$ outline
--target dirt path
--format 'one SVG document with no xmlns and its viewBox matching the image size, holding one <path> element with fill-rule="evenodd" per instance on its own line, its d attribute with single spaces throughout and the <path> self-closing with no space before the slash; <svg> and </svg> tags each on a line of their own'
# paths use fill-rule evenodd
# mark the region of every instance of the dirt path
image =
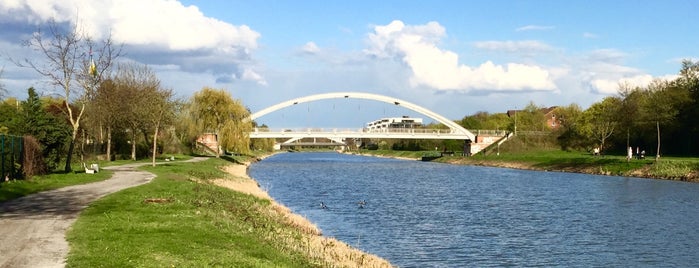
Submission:
<svg viewBox="0 0 699 268">
<path fill-rule="evenodd" d="M 109 167 L 104 168 L 114 171 L 114 175 L 108 180 L 81 185 L 70 186 L 54 190 L 34 194 L 0 204 L 0 267 L 64 267 L 69 247 L 65 237 L 66 232 L 77 218 L 80 211 L 88 206 L 88 204 L 108 194 L 149 182 L 156 176 L 149 172 L 139 171 L 135 168 L 149 163 L 143 163 Z M 194 158 L 187 161 L 200 161 L 207 158 Z"/>
</svg>

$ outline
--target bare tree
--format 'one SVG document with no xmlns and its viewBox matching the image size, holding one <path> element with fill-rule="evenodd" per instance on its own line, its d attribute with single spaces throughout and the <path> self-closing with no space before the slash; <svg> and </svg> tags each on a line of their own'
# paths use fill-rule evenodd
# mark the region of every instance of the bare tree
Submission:
<svg viewBox="0 0 699 268">
<path fill-rule="evenodd" d="M 152 92 L 156 92 L 160 87 L 160 81 L 152 70 L 147 66 L 134 63 L 119 64 L 117 72 L 114 79 L 116 85 L 119 98 L 125 101 L 122 106 L 114 106 L 115 112 L 120 114 L 120 119 L 130 131 L 131 139 L 131 159 L 136 161 L 136 154 L 137 134 L 144 131 L 148 126 L 148 120 L 151 110 L 149 100 L 155 96 Z M 148 141 L 147 136 L 144 140 Z"/>
<path fill-rule="evenodd" d="M 40 29 L 28 40 L 24 44 L 42 55 L 43 61 L 35 61 L 27 58 L 22 61 L 15 61 L 19 66 L 31 68 L 48 80 L 50 84 L 61 89 L 60 94 L 64 103 L 64 111 L 72 127 L 72 134 L 66 159 L 65 172 L 72 171 L 71 165 L 72 157 L 87 102 L 103 78 L 109 74 L 112 64 L 121 54 L 121 47 L 114 46 L 110 36 L 100 42 L 96 42 L 84 34 L 77 25 L 72 25 L 68 31 L 63 30 L 55 21 L 50 21 L 47 25 L 48 32 L 44 34 Z"/>
<path fill-rule="evenodd" d="M 152 166 L 156 165 L 155 161 L 157 154 L 157 141 L 161 128 L 171 123 L 175 116 L 175 108 L 176 103 L 173 99 L 174 95 L 172 89 L 154 88 L 147 88 L 145 101 L 146 100 L 147 113 L 145 118 L 148 124 L 153 129 L 152 150 Z"/>
<path fill-rule="evenodd" d="M 6 89 L 4 84 L 3 84 L 0 79 L 0 99 L 4 99 L 7 93 L 7 89 Z M 1 80 L 4 72 L 4 68 L 0 68 L 0 78 Z"/>
</svg>

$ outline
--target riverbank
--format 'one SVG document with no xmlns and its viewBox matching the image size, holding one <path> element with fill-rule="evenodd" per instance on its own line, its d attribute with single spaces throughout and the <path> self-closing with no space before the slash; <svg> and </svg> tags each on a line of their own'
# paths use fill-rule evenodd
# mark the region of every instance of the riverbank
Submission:
<svg viewBox="0 0 699 268">
<path fill-rule="evenodd" d="M 582 152 L 569 152 L 558 150 L 539 150 L 516 153 L 503 153 L 499 155 L 490 155 L 486 156 L 479 154 L 471 157 L 453 156 L 447 156 L 438 158 L 432 161 L 449 164 L 485 166 L 532 170 L 565 172 L 598 175 L 638 177 L 653 179 L 674 180 L 692 182 L 699 182 L 699 159 L 695 158 L 664 157 L 657 161 L 651 158 L 627 160 L 624 156 L 609 155 L 605 156 L 595 156 Z M 419 160 L 419 155 L 432 152 L 413 152 L 385 151 L 364 151 L 347 153 L 369 156 Z"/>
<path fill-rule="evenodd" d="M 314 224 L 300 215 L 295 214 L 288 208 L 278 203 L 271 198 L 267 192 L 260 188 L 259 184 L 252 178 L 248 177 L 247 170 L 251 162 L 244 162 L 242 165 L 234 164 L 223 167 L 223 170 L 234 178 L 224 178 L 212 180 L 214 184 L 219 186 L 267 200 L 271 202 L 269 209 L 266 213 L 275 214 L 281 217 L 286 223 L 299 229 L 305 237 L 301 240 L 306 242 L 297 246 L 303 251 L 308 253 L 310 258 L 322 260 L 323 263 L 329 264 L 333 267 L 392 267 L 389 262 L 375 255 L 369 254 L 352 247 L 345 243 L 336 239 L 323 236 L 321 230 Z M 291 239 L 298 240 L 297 238 L 279 236 L 279 239 Z"/>
</svg>

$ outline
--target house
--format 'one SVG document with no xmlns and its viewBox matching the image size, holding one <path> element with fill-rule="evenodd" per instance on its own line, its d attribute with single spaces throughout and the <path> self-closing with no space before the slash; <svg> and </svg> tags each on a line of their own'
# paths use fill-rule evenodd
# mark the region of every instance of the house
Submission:
<svg viewBox="0 0 699 268">
<path fill-rule="evenodd" d="M 543 113 L 545 117 L 546 123 L 546 124 L 549 128 L 554 130 L 558 128 L 560 125 L 560 120 L 557 116 L 556 114 L 556 110 L 559 106 L 550 106 L 552 107 L 544 108 L 540 108 L 539 111 Z M 516 116 L 516 113 L 520 113 L 524 111 L 522 110 L 508 110 L 507 112 L 507 116 L 511 118 Z"/>
</svg>

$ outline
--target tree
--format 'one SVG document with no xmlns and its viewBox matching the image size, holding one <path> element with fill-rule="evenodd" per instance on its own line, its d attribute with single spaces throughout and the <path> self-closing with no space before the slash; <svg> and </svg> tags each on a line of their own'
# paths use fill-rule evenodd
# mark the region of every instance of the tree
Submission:
<svg viewBox="0 0 699 268">
<path fill-rule="evenodd" d="M 537 106 L 531 101 L 522 111 L 518 111 L 516 115 L 517 119 L 517 127 L 518 131 L 541 131 L 547 129 L 545 116 L 541 108 Z"/>
<path fill-rule="evenodd" d="M 71 133 L 70 126 L 61 118 L 59 118 L 47 111 L 43 101 L 39 97 L 34 88 L 28 88 L 28 100 L 21 102 L 21 112 L 19 116 L 18 132 L 26 135 L 30 135 L 36 139 L 41 146 L 41 153 L 42 157 L 46 162 L 45 164 L 48 170 L 52 170 L 58 167 L 61 153 L 64 151 L 64 146 Z"/>
<path fill-rule="evenodd" d="M 145 119 L 146 123 L 153 129 L 152 152 L 152 166 L 156 165 L 155 161 L 157 154 L 157 139 L 160 133 L 160 129 L 164 126 L 170 124 L 174 118 L 175 112 L 176 104 L 173 100 L 173 91 L 169 89 L 164 89 L 157 87 L 159 88 L 145 88 L 146 101 L 145 105 L 147 111 Z"/>
<path fill-rule="evenodd" d="M 21 61 L 15 61 L 19 66 L 31 68 L 50 81 L 49 83 L 61 89 L 61 96 L 64 101 L 64 110 L 72 127 L 72 133 L 66 160 L 65 171 L 68 172 L 72 170 L 71 165 L 72 157 L 86 105 L 87 100 L 95 90 L 96 86 L 109 71 L 114 60 L 120 56 L 122 48 L 113 46 L 111 36 L 100 42 L 101 46 L 97 47 L 97 43 L 79 29 L 76 25 L 72 25 L 68 31 L 62 30 L 55 21 L 50 21 L 47 26 L 48 30 L 48 41 L 40 29 L 24 44 L 41 54 L 44 58 L 44 62 L 38 62 L 28 59 Z M 97 63 L 93 57 L 93 51 L 97 58 Z"/>
<path fill-rule="evenodd" d="M 104 136 L 106 136 L 106 157 L 107 161 L 111 161 L 112 149 L 112 133 L 115 126 L 121 123 L 122 115 L 127 112 L 129 112 L 129 110 L 123 108 L 126 101 L 117 90 L 120 89 L 112 79 L 107 79 L 101 82 L 92 98 L 88 107 L 88 114 L 89 122 L 93 123 L 93 128 L 98 128 L 100 141 L 103 141 Z"/>
<path fill-rule="evenodd" d="M 233 99 L 229 93 L 224 90 L 205 87 L 200 91 L 195 93 L 190 103 L 189 110 L 195 131 L 208 131 L 217 134 L 219 146 L 224 149 L 245 153 L 249 153 L 250 143 L 248 134 L 252 129 L 252 123 L 247 119 L 250 113 L 242 104 L 241 100 Z M 220 150 L 216 150 L 216 156 L 220 158 Z"/>
<path fill-rule="evenodd" d="M 672 123 L 676 118 L 679 113 L 679 107 L 689 100 L 688 92 L 679 87 L 675 84 L 660 80 L 655 80 L 648 86 L 646 91 L 648 95 L 642 105 L 642 115 L 646 122 L 653 122 L 656 127 L 657 136 L 656 161 L 660 158 L 661 140 L 661 130 L 660 126 Z"/>
<path fill-rule="evenodd" d="M 585 125 L 582 129 L 584 136 L 593 137 L 596 142 L 599 142 L 600 153 L 603 153 L 607 145 L 606 144 L 607 139 L 613 134 L 616 129 L 618 124 L 617 119 L 617 114 L 619 110 L 619 99 L 612 97 L 605 97 L 603 101 L 592 105 L 583 113 Z"/>
<path fill-rule="evenodd" d="M 639 88 L 625 83 L 619 85 L 618 95 L 619 103 L 618 119 L 619 125 L 622 129 L 626 130 L 626 144 L 625 148 L 629 148 L 631 145 L 630 138 L 631 140 L 631 129 L 637 128 L 640 123 L 640 108 L 644 97 Z"/>
<path fill-rule="evenodd" d="M 257 150 L 266 151 L 270 152 L 274 150 L 274 146 L 275 140 L 271 138 L 266 138 L 262 139 L 251 139 L 250 144 L 250 148 L 253 150 Z M 258 126 L 256 121 L 252 121 L 252 127 L 261 131 L 268 131 L 269 129 L 268 125 L 263 124 L 260 126 Z M 355 144 L 353 139 L 347 139 L 346 141 L 349 148 L 354 149 L 356 147 L 350 147 L 350 142 L 353 146 Z"/>
<path fill-rule="evenodd" d="M 557 139 L 559 144 L 563 150 L 576 149 L 589 149 L 589 141 L 583 133 L 584 126 L 583 113 L 582 109 L 576 104 L 572 104 L 556 108 L 556 113 L 558 116 L 558 121 L 560 125 L 558 129 L 559 133 L 560 133 Z"/>
<path fill-rule="evenodd" d="M 7 89 L 6 89 L 4 84 L 3 84 L 0 79 L 0 99 L 4 98 L 7 93 Z M 4 68 L 0 68 L 0 78 L 1 80 L 4 72 Z"/>
<path fill-rule="evenodd" d="M 137 141 L 138 132 L 147 133 L 147 120 L 151 115 L 153 107 L 149 107 L 150 98 L 158 96 L 152 92 L 157 92 L 160 88 L 160 81 L 152 70 L 148 66 L 132 63 L 118 64 L 116 75 L 113 78 L 115 86 L 113 94 L 117 96 L 118 100 L 106 109 L 111 113 L 115 113 L 118 118 L 118 121 L 123 123 L 125 127 L 129 128 L 131 143 L 131 159 L 136 161 Z M 144 135 L 147 144 L 148 142 L 147 135 Z"/>
</svg>

